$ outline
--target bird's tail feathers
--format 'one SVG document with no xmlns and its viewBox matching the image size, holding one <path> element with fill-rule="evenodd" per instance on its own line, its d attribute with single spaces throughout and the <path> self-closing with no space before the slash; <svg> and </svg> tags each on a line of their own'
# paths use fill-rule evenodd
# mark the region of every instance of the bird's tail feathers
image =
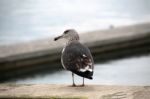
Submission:
<svg viewBox="0 0 150 99">
<path fill-rule="evenodd" d="M 71 71 L 74 73 L 82 77 L 90 79 L 93 79 L 92 75 L 93 77 L 93 72 L 87 71 L 83 72 L 77 71 Z"/>
</svg>

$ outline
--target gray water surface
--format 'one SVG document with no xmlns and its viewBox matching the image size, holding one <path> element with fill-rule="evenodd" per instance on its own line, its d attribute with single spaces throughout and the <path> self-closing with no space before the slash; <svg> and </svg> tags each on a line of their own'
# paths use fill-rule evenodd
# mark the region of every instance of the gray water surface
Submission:
<svg viewBox="0 0 150 99">
<path fill-rule="evenodd" d="M 150 55 L 148 55 L 146 56 L 134 57 L 122 59 L 111 61 L 101 64 L 95 64 L 95 66 L 93 80 L 89 80 L 87 79 L 86 78 L 85 83 L 92 84 L 98 84 L 119 85 L 150 85 Z M 49 84 L 72 84 L 71 72 L 64 70 L 60 70 L 62 71 L 56 71 L 52 73 L 41 75 L 37 75 L 33 77 L 29 77 L 24 79 L 19 79 L 16 81 L 12 81 L 13 83 L 24 84 L 42 84 L 40 83 Z M 75 80 L 77 84 L 83 83 L 82 82 L 82 78 L 78 76 L 75 76 Z"/>
<path fill-rule="evenodd" d="M 0 0 L 0 45 L 13 44 L 15 43 L 29 41 L 37 39 L 41 39 L 49 37 L 53 37 L 57 35 L 62 33 L 65 29 L 71 28 L 75 28 L 79 33 L 83 32 L 96 30 L 103 29 L 107 29 L 112 25 L 116 27 L 118 26 L 134 24 L 142 22 L 150 22 L 150 0 Z"/>
</svg>

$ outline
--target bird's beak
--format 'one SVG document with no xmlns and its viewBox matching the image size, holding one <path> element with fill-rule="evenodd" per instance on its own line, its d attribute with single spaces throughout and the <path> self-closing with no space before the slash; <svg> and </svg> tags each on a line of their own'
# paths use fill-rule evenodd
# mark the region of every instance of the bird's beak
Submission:
<svg viewBox="0 0 150 99">
<path fill-rule="evenodd" d="M 56 37 L 55 36 L 54 41 L 56 41 L 64 36 L 62 34 L 61 36 Z"/>
</svg>

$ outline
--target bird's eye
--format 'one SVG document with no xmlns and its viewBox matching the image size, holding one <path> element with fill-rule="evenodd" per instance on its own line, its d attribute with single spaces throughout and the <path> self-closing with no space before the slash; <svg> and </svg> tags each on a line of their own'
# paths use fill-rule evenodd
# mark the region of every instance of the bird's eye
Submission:
<svg viewBox="0 0 150 99">
<path fill-rule="evenodd" d="M 67 30 L 63 32 L 65 33 L 63 34 L 67 34 L 69 31 L 69 30 Z"/>
</svg>

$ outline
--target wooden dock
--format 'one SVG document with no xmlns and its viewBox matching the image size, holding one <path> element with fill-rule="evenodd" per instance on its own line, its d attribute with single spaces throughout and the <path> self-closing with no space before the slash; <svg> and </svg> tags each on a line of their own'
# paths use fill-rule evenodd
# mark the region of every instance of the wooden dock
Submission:
<svg viewBox="0 0 150 99">
<path fill-rule="evenodd" d="M 23 43 L 19 43 L 14 45 L 1 45 L 0 48 L 0 67 L 1 65 L 0 72 L 0 80 L 6 80 L 10 77 L 16 76 L 14 77 L 16 77 L 21 74 L 31 73 L 34 71 L 40 71 L 46 69 L 51 69 L 62 68 L 60 62 L 60 58 L 62 46 L 64 46 L 64 42 L 65 41 L 61 40 L 57 42 L 53 42 L 53 37 L 46 39 Z M 105 60 L 124 57 L 127 56 L 142 54 L 150 52 L 150 23 L 142 23 L 144 24 L 140 24 L 128 26 L 113 28 L 105 30 L 94 31 L 80 34 L 80 41 L 89 47 L 94 57 L 95 62 L 105 61 Z"/>
<path fill-rule="evenodd" d="M 0 84 L 0 99 L 149 99 L 150 97 L 150 87 L 146 86 L 122 86 L 104 85 L 87 85 L 84 87 L 72 87 L 68 85 L 64 85 L 48 84 L 23 85 L 22 83 L 22 85 L 16 84 L 18 85 L 12 84 Z"/>
</svg>

